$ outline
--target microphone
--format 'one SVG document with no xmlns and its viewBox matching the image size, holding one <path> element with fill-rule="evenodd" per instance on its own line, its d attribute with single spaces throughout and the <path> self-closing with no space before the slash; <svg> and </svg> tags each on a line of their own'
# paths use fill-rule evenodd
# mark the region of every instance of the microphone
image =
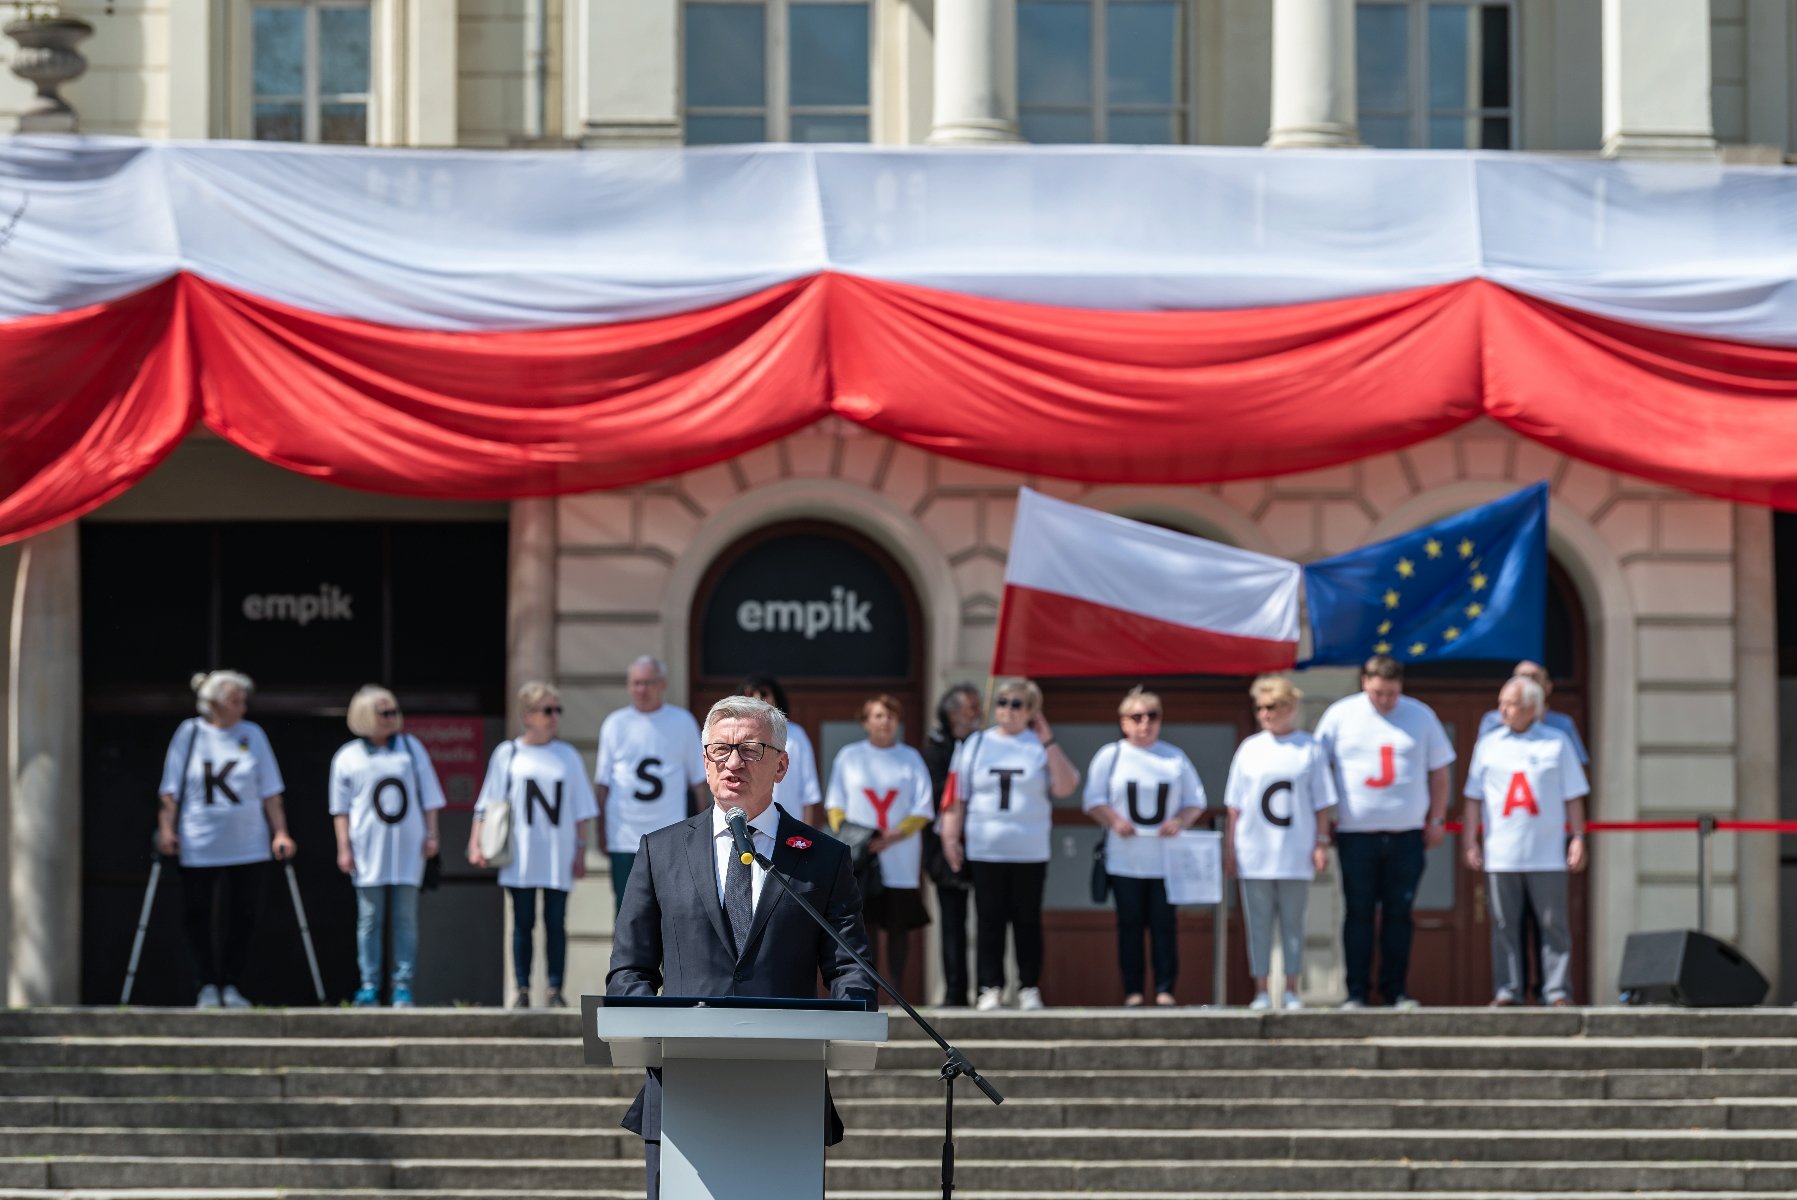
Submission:
<svg viewBox="0 0 1797 1200">
<path fill-rule="evenodd" d="M 755 857 L 752 841 L 748 832 L 746 814 L 742 808 L 734 807 L 726 811 L 725 819 L 731 834 L 733 842 L 744 866 L 752 865 Z"/>
</svg>

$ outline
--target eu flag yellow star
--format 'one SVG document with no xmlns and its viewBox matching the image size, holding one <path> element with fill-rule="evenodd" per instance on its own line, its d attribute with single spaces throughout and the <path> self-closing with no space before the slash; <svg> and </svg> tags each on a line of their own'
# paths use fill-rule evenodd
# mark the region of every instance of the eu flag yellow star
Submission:
<svg viewBox="0 0 1797 1200">
<path fill-rule="evenodd" d="M 1457 639 L 1460 634 L 1460 630 L 1457 627 L 1451 626 L 1444 630 L 1443 637 L 1445 641 L 1452 641 Z"/>
<path fill-rule="evenodd" d="M 1424 550 L 1427 556 L 1431 559 L 1435 559 L 1440 557 L 1442 553 L 1442 545 L 1439 540 L 1432 537 L 1424 543 Z"/>
<path fill-rule="evenodd" d="M 1484 610 L 1482 604 L 1475 602 L 1465 606 L 1464 612 L 1469 619 L 1476 619 L 1481 615 Z"/>
<path fill-rule="evenodd" d="M 1427 644 L 1419 641 L 1411 644 L 1408 651 L 1412 657 L 1419 656 L 1426 652 L 1427 648 Z"/>
<path fill-rule="evenodd" d="M 1475 592 L 1482 591 L 1488 582 L 1487 576 L 1482 573 L 1476 573 L 1471 576 L 1470 584 L 1471 590 Z"/>
<path fill-rule="evenodd" d="M 1374 644 L 1373 649 L 1375 653 L 1382 654 L 1390 653 L 1391 648 L 1391 644 L 1386 641 L 1382 640 Z"/>
<path fill-rule="evenodd" d="M 1400 601 L 1400 597 L 1398 592 L 1394 590 L 1387 590 L 1384 594 L 1383 600 L 1386 608 L 1391 609 L 1396 609 L 1399 605 Z"/>
<path fill-rule="evenodd" d="M 1388 619 L 1381 622 L 1377 628 L 1376 632 L 1382 636 L 1389 634 L 1392 629 L 1392 622 Z"/>
<path fill-rule="evenodd" d="M 1397 573 L 1403 578 L 1407 579 L 1412 578 L 1415 574 L 1415 567 L 1411 560 L 1405 558 L 1401 558 L 1396 565 Z"/>
<path fill-rule="evenodd" d="M 1473 542 L 1469 539 L 1462 539 L 1458 546 L 1459 556 L 1464 559 L 1471 558 L 1475 548 Z"/>
</svg>

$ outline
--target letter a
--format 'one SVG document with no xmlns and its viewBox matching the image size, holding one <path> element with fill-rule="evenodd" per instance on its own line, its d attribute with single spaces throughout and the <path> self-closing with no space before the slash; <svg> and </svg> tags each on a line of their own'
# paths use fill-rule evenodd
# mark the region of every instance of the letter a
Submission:
<svg viewBox="0 0 1797 1200">
<path fill-rule="evenodd" d="M 1526 775 L 1522 772 L 1515 772 L 1512 777 L 1506 795 L 1502 816 L 1507 818 L 1514 810 L 1522 809 L 1532 816 L 1540 816 L 1539 809 Z"/>
<path fill-rule="evenodd" d="M 1387 788 L 1395 782 L 1395 756 L 1394 747 L 1388 744 L 1380 746 L 1380 777 L 1365 779 L 1364 786 L 1371 788 Z"/>
</svg>

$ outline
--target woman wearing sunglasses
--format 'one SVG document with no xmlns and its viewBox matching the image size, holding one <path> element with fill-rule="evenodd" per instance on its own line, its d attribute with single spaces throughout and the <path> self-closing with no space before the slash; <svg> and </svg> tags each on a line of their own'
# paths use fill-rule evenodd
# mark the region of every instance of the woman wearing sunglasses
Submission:
<svg viewBox="0 0 1797 1200">
<path fill-rule="evenodd" d="M 566 953 L 566 905 L 575 880 L 585 876 L 585 854 L 599 809 L 583 763 L 574 748 L 557 738 L 563 709 L 559 692 L 550 684 L 534 681 L 522 685 L 517 696 L 524 734 L 495 748 L 482 786 L 469 839 L 468 859 L 476 868 L 488 865 L 479 848 L 483 813 L 499 805 L 510 805 L 512 860 L 500 869 L 499 882 L 510 893 L 513 903 L 512 952 L 516 992 L 512 1007 L 528 1008 L 538 892 L 542 897 L 547 977 L 546 1006 L 566 1007 L 562 991 Z"/>
<path fill-rule="evenodd" d="M 1196 824 L 1204 814 L 1206 798 L 1193 764 L 1183 751 L 1161 740 L 1162 708 L 1159 697 L 1138 686 L 1126 694 L 1118 709 L 1123 738 L 1100 748 L 1089 766 L 1083 807 L 1106 830 L 1105 863 L 1118 913 L 1119 958 L 1127 1007 L 1145 1004 L 1144 933 L 1152 943 L 1156 1005 L 1173 1006 L 1177 970 L 1177 912 L 1168 901 L 1165 886 L 1165 857 L 1161 838 L 1173 837 Z"/>
<path fill-rule="evenodd" d="M 328 807 L 336 831 L 338 867 L 353 880 L 357 899 L 356 938 L 360 985 L 352 1003 L 359 1007 L 378 1005 L 384 952 L 384 928 L 391 913 L 391 1005 L 410 1008 L 417 946 L 418 899 L 427 860 L 438 851 L 438 813 L 447 803 L 425 747 L 402 732 L 403 716 L 392 691 L 372 684 L 359 690 L 348 703 L 347 724 L 355 738 L 339 749 L 331 763 Z"/>
<path fill-rule="evenodd" d="M 1313 736 L 1296 728 L 1302 694 L 1284 675 L 1264 675 L 1256 679 L 1249 689 L 1261 730 L 1240 745 L 1230 768 L 1225 795 L 1229 824 L 1224 846 L 1226 872 L 1239 877 L 1251 968 L 1256 990 L 1251 1008 L 1272 1008 L 1270 968 L 1274 920 L 1278 921 L 1283 954 L 1284 982 L 1283 1009 L 1303 1008 L 1298 992 L 1308 896 L 1315 873 L 1325 869 L 1337 791 L 1325 752 Z"/>
<path fill-rule="evenodd" d="M 1018 970 L 1017 1007 L 1030 1010 L 1044 1007 L 1039 987 L 1043 959 L 1042 900 L 1050 849 L 1051 797 L 1064 798 L 1076 792 L 1080 775 L 1055 740 L 1041 709 L 1041 689 L 1028 679 L 1005 679 L 996 686 L 995 725 L 970 736 L 956 752 L 942 802 L 941 833 L 944 855 L 951 869 L 959 870 L 965 860 L 971 878 L 976 908 L 977 1010 L 989 1011 L 1000 1007 L 1005 984 L 1005 945 L 1007 928 L 1012 938 Z"/>
</svg>

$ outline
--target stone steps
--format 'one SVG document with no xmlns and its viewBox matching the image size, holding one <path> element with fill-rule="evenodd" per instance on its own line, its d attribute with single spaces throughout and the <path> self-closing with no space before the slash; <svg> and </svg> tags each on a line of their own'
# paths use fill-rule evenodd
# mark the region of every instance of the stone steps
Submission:
<svg viewBox="0 0 1797 1200">
<path fill-rule="evenodd" d="M 1797 1169 L 1797 1013 L 1612 1010 L 1452 1010 L 1271 1013 L 1109 1010 L 981 1013 L 943 1013 L 944 1030 L 1008 1096 L 996 1109 L 963 1084 L 957 1109 L 960 1192 L 968 1200 L 1109 1196 L 1117 1200 L 1422 1199 L 1654 1196 L 1717 1200 L 1791 1193 Z M 641 1074 L 582 1065 L 576 1013 L 486 1010 L 345 1011 L 27 1010 L 0 1012 L 0 1198 L 123 1200 L 507 1200 L 640 1195 L 640 1145 L 615 1125 Z M 878 1071 L 836 1076 L 832 1085 L 851 1133 L 828 1157 L 829 1194 L 839 1200 L 900 1200 L 939 1195 L 940 1051 L 898 1014 Z"/>
</svg>

